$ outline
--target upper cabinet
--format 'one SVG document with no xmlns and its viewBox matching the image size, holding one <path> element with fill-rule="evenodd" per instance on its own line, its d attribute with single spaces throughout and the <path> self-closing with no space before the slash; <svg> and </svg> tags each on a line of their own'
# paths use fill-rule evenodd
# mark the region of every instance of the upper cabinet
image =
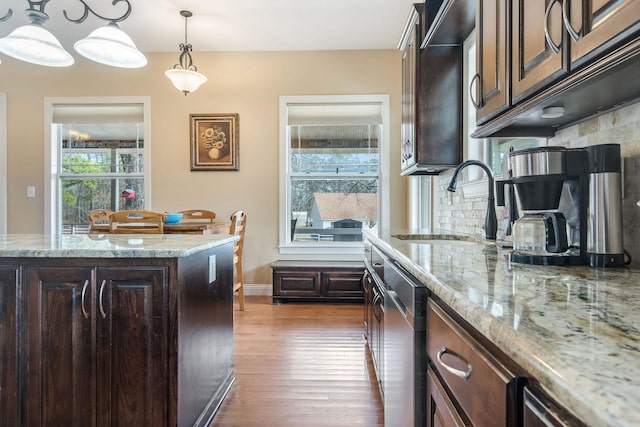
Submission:
<svg viewBox="0 0 640 427">
<path fill-rule="evenodd" d="M 563 0 L 530 1 L 522 0 L 478 0 L 477 31 L 479 39 L 477 51 L 479 75 L 474 81 L 473 93 L 482 95 L 477 98 L 477 128 L 473 137 L 502 136 L 552 136 L 557 129 L 640 97 L 640 87 L 637 83 L 637 76 L 640 71 L 640 2 L 636 0 Z M 549 115 L 546 107 L 563 107 L 563 115 Z M 511 75 L 500 75 L 501 67 L 505 60 Z M 511 93 L 506 97 L 508 108 L 504 107 L 501 88 L 508 92 L 510 86 Z M 501 38 L 504 30 L 512 36 L 503 43 Z"/>
<path fill-rule="evenodd" d="M 473 29 L 475 22 L 475 0 L 428 0 L 421 4 L 413 4 L 398 47 L 403 52 L 402 135 L 402 175 L 417 175 L 438 174 L 443 170 L 455 167 L 462 161 L 462 92 L 462 43 Z"/>
</svg>

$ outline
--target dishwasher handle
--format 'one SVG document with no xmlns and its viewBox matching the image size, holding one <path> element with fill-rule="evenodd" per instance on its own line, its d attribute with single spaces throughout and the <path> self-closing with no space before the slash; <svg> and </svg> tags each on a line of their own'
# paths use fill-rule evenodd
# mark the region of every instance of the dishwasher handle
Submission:
<svg viewBox="0 0 640 427">
<path fill-rule="evenodd" d="M 407 314 L 407 308 L 402 302 L 395 291 L 389 289 L 388 291 L 387 289 L 387 296 L 389 297 L 389 301 L 395 305 L 395 306 L 407 322 L 409 322 Z"/>
</svg>

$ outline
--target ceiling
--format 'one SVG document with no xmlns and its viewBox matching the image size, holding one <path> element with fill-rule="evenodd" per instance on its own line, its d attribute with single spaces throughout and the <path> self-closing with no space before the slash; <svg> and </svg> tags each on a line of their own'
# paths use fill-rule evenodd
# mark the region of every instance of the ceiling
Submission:
<svg viewBox="0 0 640 427">
<path fill-rule="evenodd" d="M 178 45 L 184 41 L 184 19 L 178 12 L 184 9 L 194 12 L 188 23 L 188 38 L 195 51 L 271 51 L 296 50 L 396 49 L 413 0 L 130 0 L 132 7 L 131 15 L 118 25 L 130 36 L 142 52 L 178 52 Z M 50 0 L 44 9 L 50 18 L 43 26 L 56 35 L 66 49 L 73 53 L 73 43 L 107 22 L 90 15 L 84 23 L 77 24 L 67 21 L 62 12 L 66 10 L 69 18 L 76 19 L 83 15 L 83 7 L 80 0 Z M 27 0 L 5 0 L 0 3 L 0 18 L 11 8 L 14 15 L 5 22 L 0 22 L 0 38 L 17 27 L 30 22 L 24 12 L 28 7 Z M 126 9 L 125 0 L 115 0 L 117 4 L 112 6 L 112 0 L 83 0 L 101 16 L 112 17 L 121 16 Z"/>
</svg>

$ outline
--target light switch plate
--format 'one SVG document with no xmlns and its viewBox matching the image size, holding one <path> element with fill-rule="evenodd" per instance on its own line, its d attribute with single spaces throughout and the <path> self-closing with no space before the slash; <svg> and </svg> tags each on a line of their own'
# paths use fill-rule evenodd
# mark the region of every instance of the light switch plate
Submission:
<svg viewBox="0 0 640 427">
<path fill-rule="evenodd" d="M 36 195 L 36 191 L 35 186 L 27 186 L 27 197 L 34 198 Z"/>
<path fill-rule="evenodd" d="M 212 283 L 216 281 L 216 255 L 210 255 L 209 258 L 209 283 Z"/>
</svg>

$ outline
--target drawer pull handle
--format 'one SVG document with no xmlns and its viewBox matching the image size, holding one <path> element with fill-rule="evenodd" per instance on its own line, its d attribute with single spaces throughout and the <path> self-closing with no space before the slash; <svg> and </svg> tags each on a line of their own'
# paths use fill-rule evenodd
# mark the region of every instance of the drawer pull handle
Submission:
<svg viewBox="0 0 640 427">
<path fill-rule="evenodd" d="M 438 352 L 436 357 L 439 364 L 446 370 L 450 373 L 456 376 L 465 380 L 469 378 L 472 372 L 472 365 L 470 364 L 459 355 L 443 346 Z M 464 371 L 449 366 L 442 361 L 442 357 L 446 352 L 460 359 L 466 363 L 468 368 Z"/>
<path fill-rule="evenodd" d="M 104 309 L 103 300 L 104 287 L 105 287 L 107 281 L 103 280 L 100 287 L 99 296 L 99 310 L 101 315 L 104 320 L 107 316 Z"/>
<path fill-rule="evenodd" d="M 86 292 L 89 285 L 89 280 L 85 280 L 82 290 L 81 295 L 81 310 L 84 317 L 88 319 L 89 315 L 86 309 L 85 304 Z"/>
</svg>

